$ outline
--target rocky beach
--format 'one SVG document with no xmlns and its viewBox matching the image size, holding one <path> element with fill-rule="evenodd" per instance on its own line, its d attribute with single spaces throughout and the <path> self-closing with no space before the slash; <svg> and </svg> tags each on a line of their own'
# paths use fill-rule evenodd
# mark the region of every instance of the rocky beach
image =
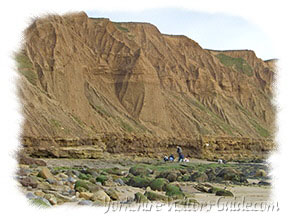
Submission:
<svg viewBox="0 0 288 217">
<path fill-rule="evenodd" d="M 193 159 L 189 162 L 164 162 L 160 160 L 143 158 L 133 159 L 98 160 L 80 159 L 36 159 L 21 155 L 19 169 L 15 177 L 18 180 L 20 189 L 26 196 L 32 204 L 42 207 L 55 207 L 63 204 L 76 205 L 103 206 L 108 206 L 112 204 L 132 205 L 136 205 L 140 203 L 153 203 L 174 204 L 181 207 L 198 204 L 206 204 L 208 203 L 216 205 L 221 198 L 222 201 L 232 201 L 243 198 L 247 201 L 252 202 L 261 202 L 269 201 L 269 196 L 271 192 L 271 177 L 269 177 L 269 166 L 264 163 L 247 163 L 229 162 L 225 164 L 220 164 L 215 162 Z"/>
</svg>

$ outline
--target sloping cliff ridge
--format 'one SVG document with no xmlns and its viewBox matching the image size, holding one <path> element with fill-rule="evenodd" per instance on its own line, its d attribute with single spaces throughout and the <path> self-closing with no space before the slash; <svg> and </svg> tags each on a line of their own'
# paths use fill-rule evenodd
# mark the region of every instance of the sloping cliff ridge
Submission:
<svg viewBox="0 0 288 217">
<path fill-rule="evenodd" d="M 273 136 L 275 112 L 271 102 L 275 64 L 274 60 L 264 61 L 256 57 L 255 53 L 249 50 L 237 51 L 216 51 L 203 49 L 194 41 L 185 36 L 178 36 L 161 34 L 155 26 L 147 23 L 116 23 L 106 19 L 89 18 L 84 12 L 62 16 L 53 15 L 37 19 L 26 29 L 23 50 L 16 55 L 20 77 L 19 96 L 23 105 L 23 112 L 25 119 L 23 126 L 22 139 L 25 151 L 32 155 L 45 156 L 102 158 L 104 153 L 129 153 L 139 155 L 155 156 L 174 149 L 177 144 L 181 144 L 189 155 L 209 158 L 226 155 L 235 158 L 240 158 L 261 156 L 273 148 L 272 140 Z"/>
</svg>

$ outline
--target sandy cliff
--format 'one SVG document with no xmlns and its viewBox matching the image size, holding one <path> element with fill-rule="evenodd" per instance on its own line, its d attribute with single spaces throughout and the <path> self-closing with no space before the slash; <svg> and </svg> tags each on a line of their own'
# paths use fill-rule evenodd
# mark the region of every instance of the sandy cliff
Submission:
<svg viewBox="0 0 288 217">
<path fill-rule="evenodd" d="M 271 102 L 275 64 L 273 60 L 264 61 L 256 57 L 254 51 L 223 51 L 205 50 L 196 42 L 185 36 L 163 35 L 153 24 L 143 23 L 116 23 L 106 19 L 89 18 L 84 12 L 63 16 L 50 16 L 36 20 L 26 29 L 23 49 L 17 56 L 18 66 L 21 77 L 19 88 L 19 95 L 22 102 L 25 121 L 23 128 L 23 143 L 28 147 L 37 146 L 50 147 L 69 146 L 67 141 L 78 141 L 70 146 L 91 148 L 97 152 L 113 151 L 112 147 L 119 152 L 136 147 L 144 150 L 142 154 L 151 153 L 158 147 L 163 151 L 172 144 L 171 139 L 187 145 L 189 153 L 200 153 L 204 136 L 217 144 L 215 138 L 222 137 L 229 141 L 241 141 L 247 137 L 254 148 L 252 138 L 261 141 L 256 149 L 260 151 L 262 146 L 267 152 L 273 145 L 260 145 L 273 138 L 275 113 Z M 111 135 L 116 135 L 118 142 L 111 146 Z M 118 138 L 124 138 L 125 142 L 121 142 Z M 87 145 L 88 137 L 92 142 Z M 190 143 L 184 141 L 195 141 Z"/>
</svg>

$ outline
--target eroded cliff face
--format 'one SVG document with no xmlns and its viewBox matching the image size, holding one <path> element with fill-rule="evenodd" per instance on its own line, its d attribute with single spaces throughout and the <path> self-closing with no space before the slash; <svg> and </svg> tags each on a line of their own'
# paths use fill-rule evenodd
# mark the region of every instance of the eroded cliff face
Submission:
<svg viewBox="0 0 288 217">
<path fill-rule="evenodd" d="M 133 137 L 150 138 L 145 143 L 157 149 L 157 141 L 163 141 L 171 138 L 193 140 L 200 137 L 214 137 L 268 139 L 273 137 L 275 112 L 271 103 L 273 78 L 275 70 L 273 61 L 265 62 L 258 58 L 253 51 L 215 51 L 202 49 L 196 42 L 184 36 L 163 35 L 154 25 L 146 23 L 116 23 L 106 19 L 88 18 L 85 12 L 62 16 L 51 16 L 41 19 L 37 19 L 26 29 L 23 50 L 17 56 L 18 66 L 21 77 L 19 88 L 19 95 L 22 102 L 25 121 L 23 128 L 23 138 L 45 138 L 52 141 L 48 144 L 59 146 L 55 138 L 76 140 L 86 138 L 98 138 L 93 146 L 102 147 L 102 151 L 108 150 L 107 135 L 114 134 L 124 138 Z M 118 143 L 118 150 L 121 145 L 133 147 L 134 143 Z M 39 141 L 33 145 L 39 145 Z"/>
</svg>

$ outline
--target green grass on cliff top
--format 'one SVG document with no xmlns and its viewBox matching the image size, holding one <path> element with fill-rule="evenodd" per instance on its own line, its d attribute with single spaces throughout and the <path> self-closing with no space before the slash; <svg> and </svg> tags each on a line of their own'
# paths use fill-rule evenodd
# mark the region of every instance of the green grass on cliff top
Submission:
<svg viewBox="0 0 288 217">
<path fill-rule="evenodd" d="M 253 70 L 251 66 L 247 63 L 247 61 L 242 58 L 236 58 L 228 56 L 224 54 L 220 53 L 221 54 L 217 54 L 216 56 L 220 61 L 223 65 L 227 66 L 227 67 L 235 69 L 236 71 L 247 75 L 248 76 L 253 76 Z"/>
</svg>

